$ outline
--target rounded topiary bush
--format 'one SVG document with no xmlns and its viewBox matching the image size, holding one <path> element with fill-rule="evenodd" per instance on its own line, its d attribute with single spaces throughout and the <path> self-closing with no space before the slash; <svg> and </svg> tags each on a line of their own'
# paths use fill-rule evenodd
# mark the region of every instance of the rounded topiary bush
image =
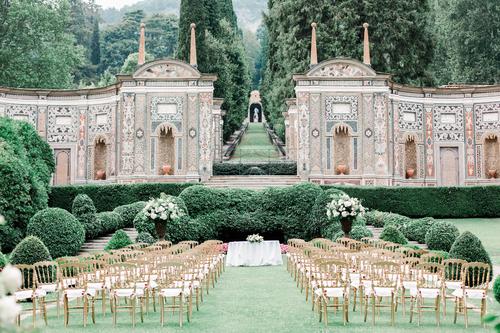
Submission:
<svg viewBox="0 0 500 333">
<path fill-rule="evenodd" d="M 373 210 L 365 213 L 364 217 L 367 225 L 371 225 L 377 228 L 381 228 L 384 227 L 385 217 L 388 213 L 383 212 L 375 210 Z"/>
<path fill-rule="evenodd" d="M 496 301 L 500 303 L 500 275 L 496 277 L 493 287 L 493 294 L 496 300 Z"/>
<path fill-rule="evenodd" d="M 0 227 L 0 250 L 6 252 L 11 252 L 19 242 L 23 239 L 23 235 L 22 231 L 18 228 L 14 227 L 9 221 L 8 223 Z"/>
<path fill-rule="evenodd" d="M 109 241 L 105 248 L 106 251 L 120 249 L 132 244 L 133 244 L 132 240 L 130 238 L 127 233 L 123 230 L 119 230 L 114 233 L 112 237 Z"/>
<path fill-rule="evenodd" d="M 442 221 L 440 221 L 433 224 L 427 232 L 425 238 L 425 242 L 430 250 L 450 251 L 452 245 L 456 239 L 459 235 L 459 229 L 451 223 Z"/>
<path fill-rule="evenodd" d="M 136 229 L 139 234 L 142 233 L 147 233 L 151 235 L 156 239 L 158 238 L 154 224 L 141 210 L 135 217 L 133 221 L 134 228 Z"/>
<path fill-rule="evenodd" d="M 118 230 L 119 229 L 124 227 L 124 223 L 123 220 L 119 214 L 113 211 L 111 212 L 102 212 L 97 214 L 97 217 L 99 222 L 101 226 L 101 234 L 107 234 L 112 233 Z"/>
<path fill-rule="evenodd" d="M 484 248 L 479 238 L 470 232 L 466 231 L 459 236 L 455 241 L 452 246 L 449 253 L 450 258 L 457 259 L 461 259 L 465 260 L 469 262 L 480 262 L 487 263 L 491 266 L 492 263 L 489 255 Z"/>
<path fill-rule="evenodd" d="M 12 253 L 10 257 L 10 263 L 14 265 L 22 264 L 31 265 L 43 261 L 47 261 L 52 260 L 51 256 L 48 249 L 40 239 L 40 238 L 33 236 L 28 236 L 19 243 L 15 248 Z"/>
<path fill-rule="evenodd" d="M 404 245 L 408 243 L 408 241 L 401 231 L 395 226 L 393 225 L 389 225 L 385 227 L 384 228 L 380 236 L 380 239 L 390 242 L 391 242 Z"/>
<path fill-rule="evenodd" d="M 384 214 L 383 219 L 384 227 L 389 226 L 387 225 L 392 225 L 401 230 L 407 226 L 412 220 L 409 218 L 405 216 L 393 213 L 388 213 Z"/>
<path fill-rule="evenodd" d="M 427 217 L 425 218 L 417 219 L 412 221 L 403 228 L 404 234 L 405 232 L 405 237 L 412 241 L 416 241 L 422 244 L 425 243 L 425 237 L 427 232 L 435 222 L 434 218 Z"/>
<path fill-rule="evenodd" d="M 312 237 L 317 237 L 315 236 L 331 233 L 331 223 L 337 223 L 340 231 L 340 219 L 336 218 L 328 219 L 326 212 L 326 208 L 327 204 L 336 198 L 346 194 L 342 191 L 337 189 L 328 189 L 328 190 L 320 192 L 316 198 L 310 215 L 309 222 L 309 231 Z"/>
<path fill-rule="evenodd" d="M 143 210 L 147 203 L 143 201 L 139 201 L 131 204 L 119 206 L 114 209 L 113 212 L 117 213 L 121 218 L 123 222 L 123 227 L 132 227 L 135 216 L 141 211 Z"/>
<path fill-rule="evenodd" d="M 56 258 L 64 256 L 72 256 L 77 254 L 85 240 L 85 230 L 81 223 L 70 213 L 65 210 L 58 208 L 48 208 L 40 211 L 32 217 L 28 225 L 27 231 L 27 235 L 38 236 L 47 247 L 52 257 Z"/>
<path fill-rule="evenodd" d="M 171 221 L 166 224 L 166 236 L 165 238 L 173 243 L 177 243 L 182 241 L 191 240 L 199 241 L 199 224 L 188 216 L 183 216 L 179 218 Z"/>
<path fill-rule="evenodd" d="M 350 233 L 350 236 L 351 238 L 359 241 L 360 240 L 363 238 L 368 237 L 373 237 L 373 234 L 367 227 L 358 225 L 353 227 Z"/>
<path fill-rule="evenodd" d="M 143 243 L 151 245 L 152 244 L 156 242 L 156 239 L 150 234 L 146 232 L 140 232 L 136 238 L 136 243 Z"/>
<path fill-rule="evenodd" d="M 93 239 L 102 233 L 101 223 L 99 221 L 96 214 L 96 209 L 93 200 L 86 194 L 78 194 L 75 198 L 72 205 L 72 212 L 73 214 L 83 226 L 85 230 L 85 235 L 86 239 Z"/>
</svg>

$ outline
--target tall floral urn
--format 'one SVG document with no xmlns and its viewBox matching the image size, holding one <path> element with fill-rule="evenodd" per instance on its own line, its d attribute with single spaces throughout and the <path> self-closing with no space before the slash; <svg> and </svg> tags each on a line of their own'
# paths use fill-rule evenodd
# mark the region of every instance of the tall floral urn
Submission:
<svg viewBox="0 0 500 333">
<path fill-rule="evenodd" d="M 159 239 L 161 240 L 165 239 L 166 232 L 168 223 L 181 217 L 187 214 L 186 213 L 183 208 L 178 205 L 178 201 L 176 197 L 168 195 L 161 193 L 159 198 L 154 198 L 149 201 L 148 202 L 142 212 L 145 216 L 145 217 L 149 222 L 154 224 L 155 231 Z"/>
<path fill-rule="evenodd" d="M 327 216 L 331 223 L 340 223 L 345 238 L 350 238 L 350 234 L 352 229 L 353 222 L 357 216 L 361 216 L 365 214 L 365 209 L 362 205 L 359 199 L 350 197 L 345 194 L 337 195 L 339 194 L 332 194 L 331 198 L 330 196 L 331 201 L 327 203 L 326 210 Z"/>
</svg>

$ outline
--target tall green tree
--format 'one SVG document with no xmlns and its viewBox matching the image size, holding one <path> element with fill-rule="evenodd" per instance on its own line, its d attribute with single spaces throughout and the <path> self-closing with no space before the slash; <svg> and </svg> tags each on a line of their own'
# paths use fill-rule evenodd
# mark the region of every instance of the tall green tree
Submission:
<svg viewBox="0 0 500 333">
<path fill-rule="evenodd" d="M 93 65 L 98 65 L 100 62 L 101 57 L 100 40 L 100 33 L 99 22 L 96 16 L 93 20 L 94 24 L 93 27 L 92 38 L 90 46 L 91 50 L 90 60 Z"/>
<path fill-rule="evenodd" d="M 178 17 L 174 15 L 155 14 L 147 18 L 146 23 L 146 51 L 155 58 L 165 58 L 174 56 L 176 50 L 179 30 L 178 21 Z"/>
<path fill-rule="evenodd" d="M 27 88 L 73 88 L 73 75 L 76 69 L 83 61 L 83 49 L 75 44 L 75 39 L 66 29 L 69 23 L 70 9 L 68 2 L 63 0 L 57 2 L 46 0 L 13 0 L 9 2 L 3 2 L 0 30 L 0 85 Z"/>
</svg>

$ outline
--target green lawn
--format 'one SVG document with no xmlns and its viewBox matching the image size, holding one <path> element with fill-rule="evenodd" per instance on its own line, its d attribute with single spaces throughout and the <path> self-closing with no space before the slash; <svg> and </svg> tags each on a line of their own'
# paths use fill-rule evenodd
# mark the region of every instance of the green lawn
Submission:
<svg viewBox="0 0 500 333">
<path fill-rule="evenodd" d="M 451 222 L 459 228 L 460 232 L 467 231 L 471 232 L 480 238 L 485 248 L 490 255 L 494 265 L 500 265 L 500 218 L 471 218 L 467 219 L 447 219 L 445 220 Z"/>
<path fill-rule="evenodd" d="M 280 156 L 276 148 L 271 142 L 265 129 L 263 123 L 250 123 L 249 126 L 240 143 L 236 149 L 230 162 L 237 162 L 241 161 L 245 162 L 258 161 L 271 161 L 279 160 Z"/>
<path fill-rule="evenodd" d="M 49 326 L 45 327 L 39 322 L 40 332 L 129 332 L 159 332 L 242 333 L 302 333 L 335 332 L 343 328 L 339 315 L 331 315 L 329 325 L 326 329 L 324 324 L 318 322 L 317 317 L 311 310 L 310 303 L 306 303 L 304 296 L 296 287 L 294 282 L 284 267 L 257 267 L 253 268 L 228 268 L 215 288 L 210 290 L 210 294 L 206 299 L 199 312 L 195 312 L 192 322 L 187 324 L 181 329 L 175 323 L 175 319 L 169 317 L 170 322 L 163 328 L 159 325 L 159 313 L 150 313 L 142 324 L 139 322 L 133 331 L 128 315 L 122 314 L 119 318 L 119 324 L 114 329 L 109 314 L 104 318 L 99 314 L 96 325 L 90 324 L 85 330 L 82 326 L 81 316 L 76 314 L 71 317 L 69 327 L 64 329 L 62 316 L 57 319 L 54 308 L 50 311 Z M 382 313 L 374 329 L 370 323 L 364 323 L 360 312 L 350 313 L 351 321 L 346 328 L 350 332 L 378 332 L 383 333 L 410 332 L 418 329 L 419 332 L 491 332 L 479 326 L 479 319 L 477 314 L 470 315 L 470 328 L 466 331 L 461 320 L 457 325 L 452 324 L 452 304 L 450 301 L 448 315 L 439 329 L 435 326 L 433 313 L 424 315 L 424 321 L 420 327 L 408 323 L 408 314 L 405 318 L 398 312 L 396 327 L 390 327 L 387 314 Z M 500 307 L 489 300 L 490 310 L 500 313 Z M 97 309 L 101 309 L 98 303 Z M 26 324 L 30 323 L 28 318 Z"/>
</svg>

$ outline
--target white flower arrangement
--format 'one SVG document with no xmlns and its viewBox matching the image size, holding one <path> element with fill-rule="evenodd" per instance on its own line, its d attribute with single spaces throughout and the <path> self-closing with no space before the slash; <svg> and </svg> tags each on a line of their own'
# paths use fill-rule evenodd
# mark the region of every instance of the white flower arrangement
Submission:
<svg viewBox="0 0 500 333">
<path fill-rule="evenodd" d="M 339 217 L 343 219 L 354 219 L 358 216 L 363 216 L 366 210 L 362 205 L 359 199 L 355 198 L 352 198 L 347 195 L 343 195 L 339 197 L 332 195 L 332 201 L 328 203 L 326 207 L 327 212 L 327 217 L 330 219 Z"/>
<path fill-rule="evenodd" d="M 175 201 L 174 197 L 161 193 L 159 198 L 154 198 L 149 201 L 143 210 L 143 213 L 148 217 L 153 220 L 157 220 L 168 221 L 174 220 L 185 215 L 184 211 Z"/>
<path fill-rule="evenodd" d="M 258 234 L 252 234 L 247 237 L 246 240 L 247 241 L 251 243 L 260 243 L 264 241 L 264 238 Z"/>
<path fill-rule="evenodd" d="M 21 310 L 21 306 L 16 301 L 15 296 L 7 296 L 12 294 L 21 286 L 22 278 L 20 270 L 10 265 L 7 265 L 0 274 L 0 332 L 2 328 L 14 327 L 15 321 Z"/>
</svg>

